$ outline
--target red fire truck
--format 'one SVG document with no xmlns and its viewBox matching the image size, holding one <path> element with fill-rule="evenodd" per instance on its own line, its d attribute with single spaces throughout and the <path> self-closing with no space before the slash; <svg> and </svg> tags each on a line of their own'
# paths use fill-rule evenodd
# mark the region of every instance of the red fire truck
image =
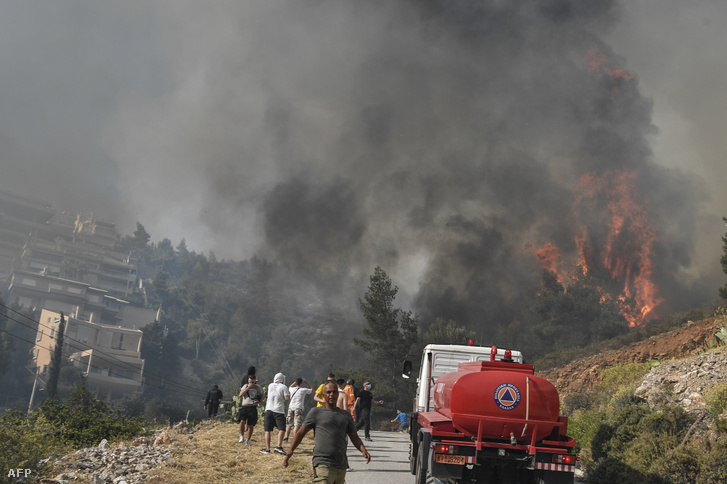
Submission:
<svg viewBox="0 0 727 484">
<path fill-rule="evenodd" d="M 410 453 L 411 471 L 417 484 L 424 484 L 429 476 L 448 484 L 469 482 L 507 484 L 573 484 L 575 470 L 574 439 L 567 436 L 567 417 L 559 416 L 559 396 L 554 386 L 545 379 L 534 376 L 533 365 L 524 364 L 520 352 L 487 347 L 448 345 L 429 345 L 424 349 L 418 382 L 416 408 L 410 419 Z M 405 362 L 405 376 L 411 372 L 411 362 Z"/>
</svg>

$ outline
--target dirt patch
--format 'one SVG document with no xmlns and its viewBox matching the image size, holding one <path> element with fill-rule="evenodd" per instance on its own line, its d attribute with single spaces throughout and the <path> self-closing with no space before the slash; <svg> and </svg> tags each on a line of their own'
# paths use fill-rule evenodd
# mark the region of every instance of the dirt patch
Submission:
<svg viewBox="0 0 727 484">
<path fill-rule="evenodd" d="M 714 317 L 702 321 L 686 323 L 682 328 L 654 336 L 646 340 L 615 351 L 596 355 L 576 361 L 557 369 L 547 370 L 540 372 L 536 370 L 536 374 L 551 381 L 562 396 L 575 393 L 592 392 L 602 380 L 602 370 L 620 364 L 635 362 L 646 362 L 652 360 L 662 362 L 695 356 L 704 350 L 706 344 L 713 339 L 720 326 Z"/>
</svg>

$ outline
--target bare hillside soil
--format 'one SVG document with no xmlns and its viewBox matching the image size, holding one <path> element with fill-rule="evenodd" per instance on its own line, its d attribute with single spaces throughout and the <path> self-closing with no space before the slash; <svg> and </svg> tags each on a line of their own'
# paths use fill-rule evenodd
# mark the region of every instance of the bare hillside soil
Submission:
<svg viewBox="0 0 727 484">
<path fill-rule="evenodd" d="M 698 355 L 710 341 L 714 339 L 714 334 L 720 329 L 715 317 L 697 322 L 688 321 L 682 328 L 654 336 L 646 340 L 621 349 L 588 357 L 555 369 L 536 372 L 538 376 L 545 378 L 552 382 L 562 396 L 571 394 L 592 392 L 602 380 L 602 370 L 616 365 L 635 362 L 639 363 L 654 360 L 661 362 L 686 358 Z"/>
</svg>

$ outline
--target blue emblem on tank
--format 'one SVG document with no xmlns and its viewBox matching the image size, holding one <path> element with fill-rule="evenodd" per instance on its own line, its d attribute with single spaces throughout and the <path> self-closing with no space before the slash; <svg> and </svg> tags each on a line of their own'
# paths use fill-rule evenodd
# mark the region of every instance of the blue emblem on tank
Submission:
<svg viewBox="0 0 727 484">
<path fill-rule="evenodd" d="M 506 410 L 511 410 L 518 406 L 521 397 L 519 389 L 514 385 L 510 383 L 503 383 L 497 387 L 494 393 L 494 399 L 499 408 Z"/>
</svg>

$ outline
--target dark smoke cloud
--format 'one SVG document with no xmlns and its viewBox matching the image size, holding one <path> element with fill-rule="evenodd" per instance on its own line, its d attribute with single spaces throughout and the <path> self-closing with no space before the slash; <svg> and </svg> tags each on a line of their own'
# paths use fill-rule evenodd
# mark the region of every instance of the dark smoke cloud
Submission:
<svg viewBox="0 0 727 484">
<path fill-rule="evenodd" d="M 603 243 L 603 211 L 584 221 L 573 217 L 574 188 L 581 176 L 629 169 L 638 173 L 640 200 L 650 208 L 650 220 L 659 235 L 655 278 L 669 310 L 712 299 L 717 281 L 720 226 L 701 231 L 725 203 L 718 194 L 709 206 L 706 194 L 715 189 L 718 138 L 683 138 L 686 153 L 701 160 L 695 164 L 663 156 L 674 153 L 660 137 L 673 128 L 658 118 L 661 87 L 650 76 L 646 94 L 639 67 L 643 61 L 648 73 L 660 66 L 645 61 L 640 26 L 659 31 L 645 13 L 648 0 L 623 5 L 615 1 L 430 1 L 191 2 L 127 2 L 115 7 L 77 1 L 39 13 L 28 7 L 15 7 L 16 19 L 4 19 L 4 38 L 21 38 L 28 44 L 0 55 L 11 62 L 11 89 L 0 87 L 8 115 L 0 121 L 4 163 L 14 164 L 2 177 L 2 188 L 33 183 L 34 177 L 18 174 L 28 163 L 46 176 L 35 186 L 55 201 L 103 209 L 130 233 L 138 219 L 156 239 L 186 237 L 190 248 L 212 250 L 221 257 L 243 258 L 257 254 L 287 263 L 320 287 L 320 296 L 351 307 L 377 264 L 402 288 L 401 301 L 421 314 L 426 325 L 439 315 L 466 323 L 486 337 L 513 318 L 519 296 L 536 288 L 541 274 L 532 249 L 552 241 L 572 266 L 578 261 L 574 237 L 579 223 L 586 223 L 596 243 Z M 672 0 L 654 5 L 662 19 L 679 17 L 688 8 Z M 682 106 L 664 116 L 672 124 Z M 39 26 L 25 33 L 16 24 Z M 628 62 L 634 50 L 640 63 Z"/>
</svg>

